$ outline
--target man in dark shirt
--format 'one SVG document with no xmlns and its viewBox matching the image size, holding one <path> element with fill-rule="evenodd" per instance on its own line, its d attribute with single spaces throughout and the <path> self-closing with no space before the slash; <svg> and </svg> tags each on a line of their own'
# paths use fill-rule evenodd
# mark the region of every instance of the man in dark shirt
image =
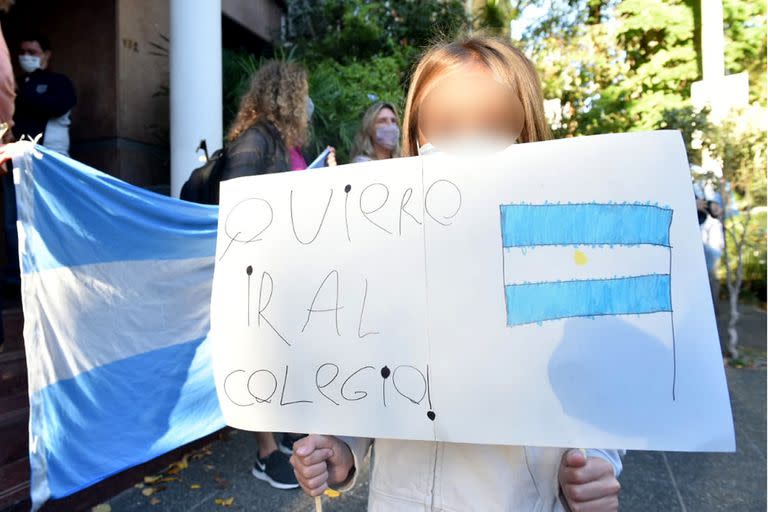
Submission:
<svg viewBox="0 0 768 512">
<path fill-rule="evenodd" d="M 18 82 L 18 91 L 16 101 L 14 133 L 17 138 L 26 135 L 33 138 L 40 134 L 44 135 L 39 143 L 52 150 L 67 155 L 69 150 L 69 115 L 76 102 L 76 96 L 72 83 L 66 76 L 49 71 L 48 67 L 51 57 L 51 48 L 49 40 L 42 34 L 31 34 L 21 39 L 19 49 L 19 63 L 23 73 Z"/>
<path fill-rule="evenodd" d="M 19 63 L 22 73 L 18 81 L 18 89 L 16 97 L 13 132 L 16 139 L 20 139 L 24 135 L 34 138 L 41 133 L 43 138 L 37 142 L 52 150 L 67 155 L 69 150 L 69 113 L 77 101 L 72 83 L 66 76 L 52 72 L 47 69 L 51 56 L 51 46 L 46 36 L 39 34 L 30 34 L 20 39 L 19 54 Z M 2 178 L 4 221 L 7 257 L 10 271 L 6 279 L 12 285 L 20 284 L 20 275 L 18 255 L 18 245 L 16 200 L 12 174 L 7 172 Z"/>
</svg>

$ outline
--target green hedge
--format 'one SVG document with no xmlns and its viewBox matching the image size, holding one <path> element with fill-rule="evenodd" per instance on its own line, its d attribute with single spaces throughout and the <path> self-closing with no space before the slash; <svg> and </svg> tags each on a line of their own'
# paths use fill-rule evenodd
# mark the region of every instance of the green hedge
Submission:
<svg viewBox="0 0 768 512">
<path fill-rule="evenodd" d="M 310 95 L 315 105 L 315 112 L 312 120 L 311 137 L 307 148 L 310 154 L 318 154 L 327 144 L 336 147 L 338 163 L 347 163 L 351 158 L 352 145 L 365 111 L 375 101 L 387 101 L 395 104 L 401 114 L 404 101 L 404 58 L 389 56 L 363 62 L 355 61 L 343 64 L 331 59 L 303 63 L 309 72 Z M 243 52 L 225 51 L 223 59 L 224 85 L 224 114 L 225 132 L 238 110 L 240 96 L 247 90 L 250 77 L 264 60 Z M 291 55 L 283 55 L 278 58 L 295 61 Z"/>
</svg>

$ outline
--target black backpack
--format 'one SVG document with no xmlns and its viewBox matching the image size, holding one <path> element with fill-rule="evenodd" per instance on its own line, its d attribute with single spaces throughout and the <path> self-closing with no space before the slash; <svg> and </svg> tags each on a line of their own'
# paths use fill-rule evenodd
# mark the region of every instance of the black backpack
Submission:
<svg viewBox="0 0 768 512">
<path fill-rule="evenodd" d="M 226 158 L 223 149 L 219 149 L 213 153 L 206 163 L 197 169 L 193 170 L 189 178 L 183 186 L 180 194 L 180 198 L 187 201 L 204 204 L 215 205 L 219 203 L 219 189 L 222 173 Z"/>
</svg>

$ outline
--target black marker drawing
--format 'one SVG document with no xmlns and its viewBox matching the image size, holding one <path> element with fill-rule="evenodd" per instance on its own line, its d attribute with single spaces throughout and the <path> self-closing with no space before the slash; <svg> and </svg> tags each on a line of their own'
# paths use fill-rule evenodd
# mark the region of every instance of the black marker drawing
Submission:
<svg viewBox="0 0 768 512">
<path fill-rule="evenodd" d="M 251 305 L 250 307 L 251 289 L 251 277 L 253 270 L 252 266 L 249 265 L 246 269 L 247 279 L 247 325 L 250 326 L 250 313 Z"/>
<path fill-rule="evenodd" d="M 235 374 L 242 373 L 246 373 L 245 370 L 239 369 L 233 371 L 226 375 L 223 382 L 222 387 L 224 393 L 230 401 L 235 405 L 242 407 L 247 407 L 255 404 L 256 402 L 246 404 L 238 402 L 230 395 L 228 388 L 228 382 L 231 377 Z"/>
<path fill-rule="evenodd" d="M 271 403 L 271 399 L 274 395 L 277 389 L 277 379 L 273 372 L 265 369 L 261 369 L 253 372 L 249 377 L 246 384 L 246 388 L 251 395 L 255 399 L 257 403 Z M 272 389 L 266 398 L 261 397 L 252 391 L 251 386 L 251 380 L 258 374 L 266 374 L 271 377 L 273 382 Z"/>
<path fill-rule="evenodd" d="M 417 224 L 421 226 L 422 224 L 413 214 L 406 209 L 411 198 L 413 193 L 413 188 L 407 188 L 404 192 L 401 199 L 399 215 L 398 224 L 398 234 L 402 236 L 402 226 L 403 214 L 405 214 L 411 218 Z"/>
<path fill-rule="evenodd" d="M 364 281 L 364 291 L 359 320 L 358 327 L 358 338 L 362 339 L 370 335 L 376 335 L 380 333 L 377 331 L 369 331 L 365 333 L 361 332 L 362 326 L 363 316 L 365 312 L 366 303 L 368 291 L 368 282 L 367 277 Z"/>
<path fill-rule="evenodd" d="M 290 190 L 289 205 L 291 226 L 296 240 L 303 245 L 308 245 L 316 240 L 325 221 L 333 196 L 333 189 L 330 189 L 328 200 L 314 236 L 308 241 L 303 241 L 299 236 L 297 232 L 294 216 L 294 210 L 293 199 L 294 191 Z"/>
<path fill-rule="evenodd" d="M 393 233 L 370 218 L 369 215 L 377 212 L 383 208 L 386 204 L 390 195 L 389 188 L 382 183 L 372 183 L 364 188 L 360 193 L 359 202 L 359 207 L 362 214 L 369 222 L 381 230 L 389 234 Z M 363 204 L 366 193 L 374 187 L 382 187 L 385 193 L 384 197 L 380 204 L 370 209 L 365 208 Z"/>
<path fill-rule="evenodd" d="M 323 396 L 331 402 L 338 406 L 340 404 L 324 393 L 323 389 L 329 386 L 338 376 L 340 371 L 338 365 L 331 363 L 325 363 L 319 366 L 315 374 L 315 383 L 318 390 Z M 332 377 L 326 383 L 321 385 L 318 380 L 321 372 L 325 367 L 332 367 L 335 371 Z"/>
<path fill-rule="evenodd" d="M 348 401 L 356 401 L 364 398 L 369 394 L 365 391 L 357 390 L 353 393 L 358 396 L 355 398 L 350 398 L 346 396 L 345 391 L 346 386 L 352 378 L 364 370 L 368 369 L 375 370 L 374 366 L 364 366 L 351 374 L 343 383 L 340 391 L 342 398 Z"/>
<path fill-rule="evenodd" d="M 344 189 L 345 193 L 344 212 L 345 223 L 346 235 L 349 242 L 351 242 L 350 232 L 348 218 L 348 206 L 349 194 L 351 190 L 351 185 L 347 184 Z"/>
<path fill-rule="evenodd" d="M 395 389 L 400 395 L 407 399 L 415 405 L 419 405 L 423 400 L 427 392 L 427 383 L 424 375 L 417 367 L 410 365 L 398 365 L 392 373 L 392 382 Z M 400 387 L 398 384 L 397 377 L 398 371 L 405 369 L 403 368 L 412 370 L 417 373 L 423 383 L 423 387 L 421 391 L 421 395 L 419 396 L 418 400 L 404 392 L 404 391 L 399 388 L 403 385 L 401 381 Z"/>
<path fill-rule="evenodd" d="M 291 344 L 277 329 L 268 319 L 264 313 L 271 302 L 274 286 L 274 282 L 271 275 L 266 271 L 262 273 L 259 291 L 259 297 L 257 323 L 260 328 L 261 324 L 262 319 L 284 343 L 291 346 Z M 267 281 L 269 284 L 269 293 L 265 301 L 263 299 L 264 286 Z"/>
<path fill-rule="evenodd" d="M 386 366 L 383 366 L 380 372 L 382 379 L 382 398 L 384 407 L 387 407 L 386 398 L 386 384 L 387 380 L 391 373 L 390 369 Z"/>
<path fill-rule="evenodd" d="M 283 382 L 283 387 L 281 392 L 280 403 L 281 406 L 293 405 L 298 404 L 305 403 L 310 404 L 314 402 L 310 400 L 296 400 L 287 402 L 284 400 L 286 388 L 288 377 L 288 367 L 286 364 Z"/>
<path fill-rule="evenodd" d="M 427 189 L 424 196 L 424 205 L 425 211 L 429 217 L 442 226 L 447 226 L 451 225 L 450 221 L 457 216 L 462 206 L 462 195 L 458 186 L 449 180 L 441 179 L 433 182 Z M 434 190 L 439 184 L 444 190 L 447 186 L 449 190 L 453 190 L 456 195 L 455 201 L 455 209 L 445 214 L 439 214 L 433 211 L 434 207 L 430 208 L 430 198 L 431 194 L 438 193 Z"/>
<path fill-rule="evenodd" d="M 310 320 L 312 313 L 324 313 L 333 312 L 336 332 L 338 336 L 341 336 L 339 329 L 338 312 L 344 307 L 339 305 L 339 289 L 340 285 L 339 280 L 339 274 L 337 270 L 332 270 L 326 275 L 314 296 L 309 308 L 307 310 L 308 312 L 306 320 L 300 332 L 304 332 Z M 328 280 L 333 275 L 335 279 L 335 307 L 329 308 L 315 309 L 315 303 L 317 300 L 320 293 Z"/>
<path fill-rule="evenodd" d="M 263 234 L 272 224 L 274 215 L 272 207 L 270 203 L 264 199 L 258 198 L 250 198 L 239 202 L 228 212 L 224 225 L 224 230 L 226 235 L 230 241 L 220 257 L 218 261 L 222 261 L 232 245 L 236 242 L 246 244 L 262 240 L 258 237 Z"/>
</svg>

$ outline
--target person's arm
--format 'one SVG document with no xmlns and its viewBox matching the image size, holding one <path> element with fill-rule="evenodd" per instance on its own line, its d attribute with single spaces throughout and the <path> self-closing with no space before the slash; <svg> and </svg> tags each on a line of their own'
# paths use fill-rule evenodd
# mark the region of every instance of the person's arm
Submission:
<svg viewBox="0 0 768 512">
<path fill-rule="evenodd" d="M 274 172 L 274 162 L 270 162 L 270 142 L 260 130 L 251 129 L 246 131 L 237 138 L 225 152 L 225 161 L 222 173 L 221 181 L 240 177 L 250 176 Z"/>
<path fill-rule="evenodd" d="M 1 29 L 0 27 L 0 123 L 6 123 L 11 126 L 13 122 L 14 105 L 15 95 L 15 84 L 12 65 L 10 58 L 10 54 Z"/>
<path fill-rule="evenodd" d="M 338 436 L 338 439 L 346 444 L 349 448 L 353 456 L 354 464 L 347 477 L 347 480 L 337 485 L 335 489 L 341 492 L 347 492 L 355 486 L 360 468 L 374 440 L 369 438 Z"/>
<path fill-rule="evenodd" d="M 20 90 L 19 101 L 23 104 L 24 110 L 35 116 L 46 119 L 50 119 L 60 117 L 70 111 L 76 103 L 76 95 L 71 81 L 63 75 L 57 75 L 53 74 L 47 77 L 46 81 L 34 82 L 25 86 Z M 41 85 L 47 85 L 47 90 L 42 93 L 37 93 L 36 88 Z"/>
</svg>

